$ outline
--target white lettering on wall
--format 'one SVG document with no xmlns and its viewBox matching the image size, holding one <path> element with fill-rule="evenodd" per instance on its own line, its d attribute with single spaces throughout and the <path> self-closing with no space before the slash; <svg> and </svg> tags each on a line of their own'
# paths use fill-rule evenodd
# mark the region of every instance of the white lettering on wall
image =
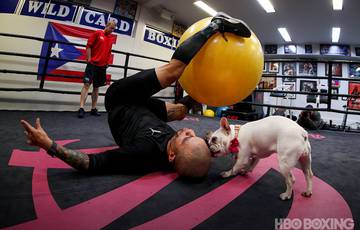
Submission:
<svg viewBox="0 0 360 230">
<path fill-rule="evenodd" d="M 85 21 L 88 23 L 94 23 L 94 21 L 95 13 L 93 12 L 87 12 L 85 16 Z"/>
<path fill-rule="evenodd" d="M 120 23 L 119 30 L 122 31 L 128 31 L 130 28 L 130 24 L 129 23 L 125 21 L 121 21 Z"/>
<path fill-rule="evenodd" d="M 150 41 L 155 41 L 156 39 L 156 34 L 158 34 L 154 31 L 148 30 L 149 31 L 147 39 L 152 40 Z"/>
<path fill-rule="evenodd" d="M 61 4 L 57 15 L 57 16 L 62 17 L 67 17 L 69 15 L 70 11 L 70 7 L 62 5 Z"/>
<path fill-rule="evenodd" d="M 38 11 L 43 4 L 43 2 L 33 1 L 29 1 L 29 6 L 28 11 L 29 13 L 33 11 L 35 13 Z"/>
<path fill-rule="evenodd" d="M 106 24 L 105 15 L 101 15 L 97 21 L 94 23 L 97 25 L 104 26 L 105 28 Z"/>
<path fill-rule="evenodd" d="M 145 40 L 151 41 L 159 45 L 165 46 L 171 48 L 176 48 L 178 41 L 177 39 L 171 36 L 166 36 L 168 35 L 156 31 L 151 29 L 147 29 L 148 34 Z"/>
<path fill-rule="evenodd" d="M 57 5 L 53 3 L 47 3 L 35 1 L 29 1 L 29 5 L 28 10 L 29 13 L 36 13 L 40 10 L 41 10 L 41 14 L 45 15 L 45 14 L 54 16 L 56 15 L 60 17 L 67 17 L 70 13 L 70 7 L 69 7 L 65 5 L 61 5 L 59 6 L 59 10 L 57 11 L 53 8 Z"/>
</svg>

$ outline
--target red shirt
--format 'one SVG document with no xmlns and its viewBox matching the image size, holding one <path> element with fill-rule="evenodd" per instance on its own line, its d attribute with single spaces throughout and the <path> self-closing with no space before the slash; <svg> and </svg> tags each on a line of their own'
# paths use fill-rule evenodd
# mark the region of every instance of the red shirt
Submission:
<svg viewBox="0 0 360 230">
<path fill-rule="evenodd" d="M 105 66 L 109 64 L 110 64 L 111 53 L 112 45 L 115 41 L 114 40 L 115 37 L 110 34 L 106 36 L 103 30 L 98 30 L 93 33 L 89 38 L 86 47 L 91 49 L 91 56 L 90 63 L 97 66 Z"/>
</svg>

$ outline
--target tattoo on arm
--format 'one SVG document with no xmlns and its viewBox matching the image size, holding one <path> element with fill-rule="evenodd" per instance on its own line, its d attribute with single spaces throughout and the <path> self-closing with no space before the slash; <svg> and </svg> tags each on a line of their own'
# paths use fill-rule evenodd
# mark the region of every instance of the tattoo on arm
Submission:
<svg viewBox="0 0 360 230">
<path fill-rule="evenodd" d="M 85 171 L 88 169 L 89 165 L 89 158 L 87 154 L 74 150 L 68 149 L 62 146 L 58 145 L 57 148 L 57 150 L 55 156 L 62 160 L 69 165 L 74 168 L 80 171 Z"/>
</svg>

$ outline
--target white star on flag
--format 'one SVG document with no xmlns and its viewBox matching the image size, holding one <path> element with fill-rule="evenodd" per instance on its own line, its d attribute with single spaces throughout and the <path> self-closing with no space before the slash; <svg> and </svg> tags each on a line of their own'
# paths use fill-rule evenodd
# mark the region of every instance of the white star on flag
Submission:
<svg viewBox="0 0 360 230">
<path fill-rule="evenodd" d="M 55 57 L 59 58 L 59 53 L 64 49 L 59 48 L 59 46 L 57 42 L 54 47 L 51 48 L 51 53 L 50 57 L 56 56 Z"/>
</svg>

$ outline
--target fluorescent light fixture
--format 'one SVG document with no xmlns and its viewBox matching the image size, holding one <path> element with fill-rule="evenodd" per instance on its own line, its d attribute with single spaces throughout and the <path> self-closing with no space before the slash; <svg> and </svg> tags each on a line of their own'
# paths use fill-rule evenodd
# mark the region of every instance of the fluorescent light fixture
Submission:
<svg viewBox="0 0 360 230">
<path fill-rule="evenodd" d="M 257 0 L 262 7 L 267 13 L 271 13 L 275 12 L 275 10 L 271 2 L 269 1 L 271 0 Z"/>
<path fill-rule="evenodd" d="M 291 42 L 291 38 L 286 28 L 278 28 L 278 30 L 282 37 L 286 42 Z"/>
<path fill-rule="evenodd" d="M 212 8 L 208 5 L 202 1 L 195 1 L 193 4 L 200 8 L 209 14 L 209 15 L 214 16 L 217 14 L 217 11 Z"/>
<path fill-rule="evenodd" d="M 333 27 L 332 30 L 332 41 L 333 43 L 337 43 L 339 40 L 341 28 L 337 27 Z"/>
<path fill-rule="evenodd" d="M 342 10 L 343 6 L 343 0 L 332 0 L 333 4 L 333 10 Z"/>
</svg>

